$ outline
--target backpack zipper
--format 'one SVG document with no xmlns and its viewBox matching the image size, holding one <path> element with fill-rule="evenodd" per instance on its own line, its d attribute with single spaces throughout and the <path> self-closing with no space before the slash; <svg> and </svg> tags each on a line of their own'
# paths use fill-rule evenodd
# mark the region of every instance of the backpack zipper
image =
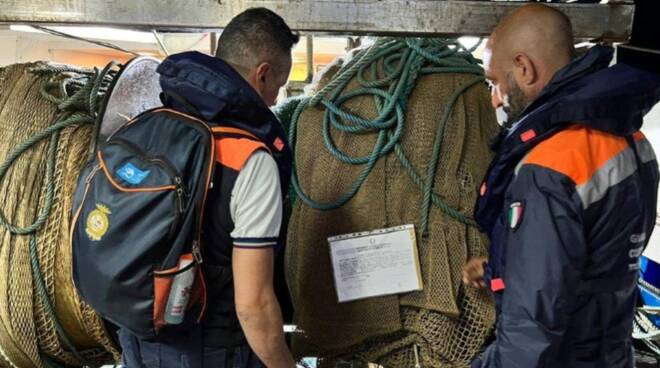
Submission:
<svg viewBox="0 0 660 368">
<path fill-rule="evenodd" d="M 165 158 L 161 156 L 150 155 L 145 152 L 135 144 L 129 141 L 122 138 L 113 138 L 112 141 L 107 142 L 107 145 L 116 144 L 127 148 L 138 156 L 138 158 L 144 161 L 156 163 L 159 166 L 163 167 L 168 173 L 172 177 L 181 177 L 181 176 L 171 163 Z"/>
<path fill-rule="evenodd" d="M 181 178 L 177 176 L 176 178 L 175 176 L 175 185 L 177 186 L 176 193 L 177 200 L 178 204 L 179 213 L 183 213 L 184 211 L 184 205 L 183 201 L 184 201 L 183 197 L 185 193 L 184 192 Z"/>
<path fill-rule="evenodd" d="M 174 180 L 176 184 L 158 188 L 155 189 L 160 190 L 168 190 L 174 192 L 174 212 L 175 218 L 166 237 L 168 239 L 173 239 L 175 233 L 179 228 L 184 210 L 184 202 L 183 197 L 185 193 L 183 189 L 183 183 L 180 177 L 176 176 Z M 137 188 L 132 189 L 126 188 L 122 188 L 119 184 L 115 182 L 104 161 L 100 150 L 97 154 L 99 162 L 99 167 L 104 171 L 106 178 L 116 189 L 126 192 L 136 192 L 145 191 L 145 189 Z M 142 160 L 146 160 L 145 157 L 138 152 L 133 152 L 137 154 L 138 158 Z M 170 172 L 174 172 L 176 171 L 170 167 Z M 129 145 L 125 145 L 125 147 L 130 147 Z"/>
<path fill-rule="evenodd" d="M 192 247 L 192 254 L 193 258 L 197 264 L 202 264 L 203 260 L 200 247 L 198 241 L 194 239 Z"/>
<path fill-rule="evenodd" d="M 164 157 L 148 155 L 136 145 L 131 142 L 121 138 L 114 138 L 106 144 L 116 144 L 127 148 L 137 156 L 142 161 L 154 163 L 163 168 L 173 178 L 176 189 L 176 202 L 177 210 L 180 214 L 184 212 L 185 208 L 184 198 L 187 194 L 185 188 L 182 177 L 170 162 L 166 159 Z"/>
</svg>

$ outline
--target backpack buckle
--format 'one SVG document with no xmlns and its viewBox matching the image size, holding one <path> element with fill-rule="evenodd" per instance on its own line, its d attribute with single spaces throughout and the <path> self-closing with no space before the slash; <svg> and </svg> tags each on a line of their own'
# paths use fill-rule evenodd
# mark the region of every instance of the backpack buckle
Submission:
<svg viewBox="0 0 660 368">
<path fill-rule="evenodd" d="M 200 247 L 199 248 L 199 244 L 196 240 L 193 244 L 192 249 L 192 254 L 193 258 L 197 264 L 202 264 L 203 260 Z"/>
</svg>

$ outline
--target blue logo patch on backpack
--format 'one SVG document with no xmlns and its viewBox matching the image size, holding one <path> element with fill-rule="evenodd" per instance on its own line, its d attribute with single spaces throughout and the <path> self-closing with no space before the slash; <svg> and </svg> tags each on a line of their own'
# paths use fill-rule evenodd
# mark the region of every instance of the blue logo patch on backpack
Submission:
<svg viewBox="0 0 660 368">
<path fill-rule="evenodd" d="M 131 184 L 136 185 L 141 183 L 149 176 L 150 172 L 149 170 L 144 171 L 140 169 L 130 162 L 128 162 L 116 171 L 117 175 L 125 181 Z"/>
</svg>

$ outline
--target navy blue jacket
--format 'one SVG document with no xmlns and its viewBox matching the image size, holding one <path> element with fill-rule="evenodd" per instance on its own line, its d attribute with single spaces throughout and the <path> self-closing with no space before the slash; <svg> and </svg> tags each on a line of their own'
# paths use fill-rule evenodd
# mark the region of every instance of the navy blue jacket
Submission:
<svg viewBox="0 0 660 368">
<path fill-rule="evenodd" d="M 488 272 L 489 283 L 496 295 L 498 311 L 496 340 L 473 366 L 511 368 L 557 367 L 586 368 L 633 368 L 631 340 L 632 318 L 636 300 L 639 257 L 647 243 L 655 222 L 658 168 L 654 153 L 649 143 L 639 131 L 643 117 L 660 98 L 660 76 L 619 64 L 608 68 L 612 55 L 612 48 L 597 46 L 558 72 L 533 103 L 526 108 L 518 122 L 502 133 L 495 145 L 496 154 L 481 189 L 475 216 L 482 230 L 488 233 L 492 243 Z"/>
<path fill-rule="evenodd" d="M 257 93 L 242 76 L 223 60 L 196 52 L 188 52 L 169 56 L 158 68 L 162 90 L 161 100 L 165 106 L 198 117 L 213 126 L 223 126 L 237 128 L 250 133 L 266 146 L 278 166 L 283 195 L 287 192 L 291 173 L 291 152 L 287 137 L 282 125 Z M 231 264 L 231 252 L 234 240 L 229 236 L 234 227 L 229 208 L 230 198 L 239 170 L 229 168 L 220 160 L 216 163 L 212 189 L 208 193 L 203 225 L 204 255 L 205 259 L 204 270 L 207 283 L 208 304 L 203 322 L 204 346 L 221 347 L 231 347 L 244 344 L 245 339 L 236 315 Z M 275 288 L 280 304 L 286 307 L 288 296 L 281 265 L 281 255 L 277 254 Z M 282 226 L 279 242 L 280 249 L 284 242 L 286 226 Z M 239 134 L 240 141 L 250 141 Z M 218 135 L 216 141 L 223 137 Z M 227 144 L 221 147 L 231 147 Z"/>
</svg>

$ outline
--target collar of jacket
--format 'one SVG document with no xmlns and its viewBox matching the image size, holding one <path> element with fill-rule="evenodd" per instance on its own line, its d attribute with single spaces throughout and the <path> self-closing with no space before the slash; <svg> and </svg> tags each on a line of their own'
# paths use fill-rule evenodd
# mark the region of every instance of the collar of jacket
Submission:
<svg viewBox="0 0 660 368">
<path fill-rule="evenodd" d="M 250 132 L 268 146 L 278 165 L 283 192 L 286 193 L 291 173 L 291 162 L 292 156 L 286 133 L 282 125 L 258 94 L 239 73 L 223 60 L 197 52 L 186 52 L 170 56 L 161 63 L 157 70 L 160 75 L 160 82 L 162 89 L 161 100 L 165 106 L 199 118 L 212 124 L 235 127 Z"/>
<path fill-rule="evenodd" d="M 608 67 L 613 55 L 613 48 L 604 46 L 595 46 L 584 55 L 558 71 L 550 82 L 539 95 L 523 112 L 520 119 L 507 130 L 502 132 L 493 145 L 495 156 L 488 171 L 475 211 L 475 218 L 483 231 L 490 233 L 502 209 L 505 193 L 512 179 L 515 167 L 529 150 L 568 125 L 577 123 L 587 125 L 595 129 L 622 136 L 633 134 L 641 127 L 644 115 L 660 100 L 660 75 L 634 68 L 623 63 Z"/>
</svg>

